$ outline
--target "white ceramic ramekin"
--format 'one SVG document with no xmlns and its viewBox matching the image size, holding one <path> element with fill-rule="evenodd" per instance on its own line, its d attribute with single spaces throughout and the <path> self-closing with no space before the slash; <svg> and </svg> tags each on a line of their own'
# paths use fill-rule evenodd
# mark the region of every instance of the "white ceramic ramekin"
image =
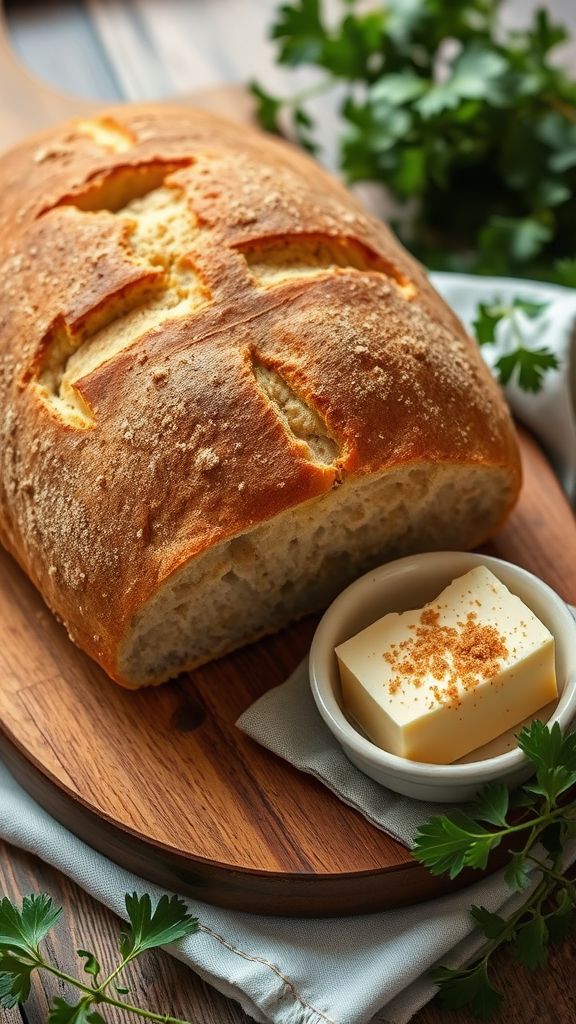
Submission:
<svg viewBox="0 0 576 1024">
<path fill-rule="evenodd" d="M 377 568 L 358 579 L 340 594 L 328 608 L 317 627 L 310 650 L 310 680 L 315 701 L 321 715 L 351 761 L 363 772 L 386 787 L 419 800 L 443 802 L 464 801 L 473 797 L 480 787 L 491 781 L 503 781 L 512 786 L 526 780 L 531 772 L 530 763 L 515 742 L 514 735 L 519 727 L 456 763 L 443 765 L 414 762 L 385 751 L 371 742 L 348 720 L 341 707 L 340 687 L 335 647 L 386 613 L 420 607 L 437 596 L 452 580 L 478 565 L 485 565 L 542 620 L 555 638 L 559 699 L 532 717 L 551 722 L 557 721 L 564 730 L 576 713 L 576 621 L 563 600 L 547 585 L 526 570 L 496 558 L 474 553 L 452 552 L 434 552 L 406 557 Z"/>
</svg>

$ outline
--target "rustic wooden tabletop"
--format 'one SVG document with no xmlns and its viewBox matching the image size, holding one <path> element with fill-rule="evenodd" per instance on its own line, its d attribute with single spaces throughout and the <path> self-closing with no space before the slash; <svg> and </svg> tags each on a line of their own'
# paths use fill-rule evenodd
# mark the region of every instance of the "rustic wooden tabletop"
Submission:
<svg viewBox="0 0 576 1024">
<path fill-rule="evenodd" d="M 154 98 L 210 87 L 225 82 L 240 82 L 257 73 L 274 90 L 284 88 L 283 73 L 274 67 L 272 49 L 264 33 L 277 0 L 166 0 L 86 0 L 82 3 L 65 0 L 12 0 L 6 4 L 12 47 L 36 74 L 68 93 L 103 101 Z M 112 961 L 120 921 L 60 873 L 27 854 L 0 842 L 0 891 L 15 900 L 32 891 L 48 891 L 65 909 L 64 923 L 55 932 L 49 952 L 63 970 L 75 973 L 77 948 L 94 948 L 105 964 Z M 507 994 L 502 1019 L 511 1024 L 576 1024 L 576 944 L 567 942 L 552 950 L 547 968 L 529 975 L 505 952 L 495 966 L 495 980 Z M 201 1024 L 241 1024 L 250 1020 L 236 1004 L 222 996 L 165 953 L 150 954 L 131 966 L 131 991 L 140 1005 L 189 1019 Z M 45 1024 L 51 996 L 63 993 L 57 979 L 38 978 L 24 1010 L 0 1011 L 5 1024 Z M 462 1011 L 447 1014 L 432 1003 L 414 1017 L 415 1024 L 471 1024 L 472 1018 Z M 548 4 L 560 17 L 576 26 L 575 0 L 554 0 Z M 509 0 L 507 18 L 521 18 L 527 0 Z M 243 32 L 242 45 L 238 45 L 237 15 L 241 7 Z M 118 1011 L 106 1011 L 110 1024 L 126 1019 Z M 576 60 L 576 46 L 564 52 L 566 59 Z M 326 134 L 330 136 L 329 118 L 324 119 Z M 331 162 L 330 146 L 327 142 L 327 160 Z"/>
<path fill-rule="evenodd" d="M 44 891 L 51 894 L 55 902 L 64 906 L 64 923 L 57 928 L 47 947 L 50 955 L 62 971 L 77 974 L 77 948 L 87 948 L 101 954 L 102 963 L 112 965 L 120 923 L 118 919 L 63 875 L 31 856 L 0 842 L 0 891 L 16 901 L 31 891 Z M 576 1024 L 576 944 L 568 942 L 552 950 L 547 969 L 529 974 L 520 967 L 509 952 L 501 954 L 495 964 L 494 981 L 507 994 L 501 1020 L 507 1024 Z M 129 967 L 130 989 L 134 1002 L 157 1012 L 165 1012 L 201 1024 L 249 1024 L 250 1020 L 237 1004 L 221 995 L 198 978 L 191 970 L 161 951 L 147 954 Z M 56 979 L 44 975 L 35 980 L 31 996 L 21 1011 L 0 1011 L 2 1024 L 46 1024 L 49 1002 L 54 995 L 65 995 L 64 989 Z M 432 1002 L 413 1017 L 413 1024 L 475 1024 L 474 1018 L 462 1011 L 445 1011 Z M 106 1008 L 106 1019 L 109 1024 L 126 1024 L 126 1016 L 119 1011 Z"/>
</svg>

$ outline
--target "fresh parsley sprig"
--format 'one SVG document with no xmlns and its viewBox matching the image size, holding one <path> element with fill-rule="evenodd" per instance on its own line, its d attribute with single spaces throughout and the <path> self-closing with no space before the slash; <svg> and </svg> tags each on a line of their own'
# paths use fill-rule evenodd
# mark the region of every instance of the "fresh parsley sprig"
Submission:
<svg viewBox="0 0 576 1024">
<path fill-rule="evenodd" d="M 494 368 L 501 384 L 505 385 L 514 377 L 521 389 L 535 393 L 541 390 L 544 374 L 551 369 L 557 369 L 559 365 L 558 359 L 550 349 L 544 346 L 533 348 L 526 343 L 518 312 L 532 320 L 541 315 L 550 305 L 546 302 L 536 302 L 520 298 L 516 298 L 507 304 L 497 301 L 479 304 L 473 326 L 479 346 L 495 344 L 497 326 L 504 323 L 509 327 L 510 333 L 516 344 L 515 348 L 500 357 L 496 362 Z"/>
<path fill-rule="evenodd" d="M 176 896 L 162 896 L 153 911 L 149 895 L 138 896 L 134 894 L 124 897 L 130 928 L 119 937 L 120 961 L 111 973 L 101 979 L 102 969 L 94 953 L 79 949 L 78 956 L 84 961 L 83 968 L 91 982 L 87 984 L 63 972 L 44 958 L 38 946 L 58 921 L 62 911 L 60 907 L 53 907 L 51 898 L 45 894 L 25 896 L 20 910 L 5 897 L 0 903 L 0 1006 L 8 1009 L 25 1002 L 30 993 L 32 972 L 43 969 L 80 992 L 78 1001 L 71 1003 L 60 997 L 53 998 L 49 1013 L 48 1024 L 106 1024 L 98 1008 L 107 1005 L 161 1024 L 189 1024 L 166 1014 L 160 1014 L 138 1007 L 119 997 L 129 995 L 129 989 L 116 983 L 116 979 L 129 963 L 145 951 L 172 943 L 195 932 L 198 926 L 197 919 L 190 915 L 184 902 Z"/>
<path fill-rule="evenodd" d="M 461 968 L 438 967 L 431 973 L 439 988 L 439 1000 L 450 1009 L 467 1006 L 481 1019 L 490 1019 L 499 1009 L 503 998 L 490 979 L 490 964 L 494 954 L 504 943 L 512 943 L 519 963 L 532 970 L 546 963 L 548 943 L 562 940 L 576 924 L 576 883 L 564 871 L 563 859 L 568 843 L 576 837 L 576 801 L 573 788 L 576 784 L 576 732 L 564 737 L 557 722 L 550 728 L 537 720 L 519 732 L 518 743 L 535 768 L 535 779 L 511 795 L 504 784 L 496 783 L 486 787 L 467 814 L 460 811 L 431 818 L 418 831 L 414 857 L 436 875 L 447 873 L 453 879 L 465 868 L 485 869 L 490 852 L 508 840 L 510 857 L 503 877 L 512 892 L 528 892 L 525 898 L 507 920 L 479 905 L 470 908 L 473 921 L 487 939 L 471 963 Z"/>
<path fill-rule="evenodd" d="M 349 182 L 368 180 L 383 183 L 400 202 L 412 200 L 398 228 L 404 240 L 429 267 L 542 277 L 576 287 L 576 78 L 557 63 L 554 50 L 569 37 L 566 28 L 552 22 L 546 10 L 538 9 L 525 29 L 508 29 L 498 17 L 503 0 L 466 0 L 451 4 L 430 0 L 393 0 L 367 5 L 359 0 L 342 0 L 340 17 L 329 17 L 322 0 L 293 0 L 280 4 L 270 30 L 278 63 L 292 69 L 306 64 L 317 71 L 318 79 L 309 90 L 284 97 L 272 95 L 261 82 L 252 85 L 261 122 L 268 130 L 293 134 L 307 149 L 317 149 L 314 95 L 333 91 L 339 105 L 342 129 L 339 141 L 339 163 Z"/>
</svg>

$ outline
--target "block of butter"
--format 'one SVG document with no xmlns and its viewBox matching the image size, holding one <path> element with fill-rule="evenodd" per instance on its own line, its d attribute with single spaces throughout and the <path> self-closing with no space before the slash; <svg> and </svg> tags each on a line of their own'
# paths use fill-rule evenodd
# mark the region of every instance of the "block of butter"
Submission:
<svg viewBox="0 0 576 1024">
<path fill-rule="evenodd" d="M 553 637 L 546 627 L 520 599 L 511 593 L 490 570 L 481 565 L 454 581 L 433 601 L 419 610 L 387 614 L 336 648 L 344 708 L 375 744 L 392 753 L 417 761 L 447 764 L 480 747 L 542 708 L 557 696 Z"/>
</svg>

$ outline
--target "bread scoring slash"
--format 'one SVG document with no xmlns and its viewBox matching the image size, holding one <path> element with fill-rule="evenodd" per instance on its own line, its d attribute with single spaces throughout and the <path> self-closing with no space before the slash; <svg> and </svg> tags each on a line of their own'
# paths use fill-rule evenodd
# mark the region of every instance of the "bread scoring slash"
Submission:
<svg viewBox="0 0 576 1024">
<path fill-rule="evenodd" d="M 0 536 L 78 644 L 119 683 L 131 687 L 155 684 L 249 642 L 320 606 L 370 565 L 416 550 L 474 546 L 497 528 L 517 498 L 520 480 L 518 452 L 510 415 L 472 341 L 386 226 L 370 217 L 334 179 L 289 145 L 202 112 L 166 106 L 122 107 L 34 137 L 0 159 L 0 228 L 3 246 L 0 282 Z"/>
</svg>

